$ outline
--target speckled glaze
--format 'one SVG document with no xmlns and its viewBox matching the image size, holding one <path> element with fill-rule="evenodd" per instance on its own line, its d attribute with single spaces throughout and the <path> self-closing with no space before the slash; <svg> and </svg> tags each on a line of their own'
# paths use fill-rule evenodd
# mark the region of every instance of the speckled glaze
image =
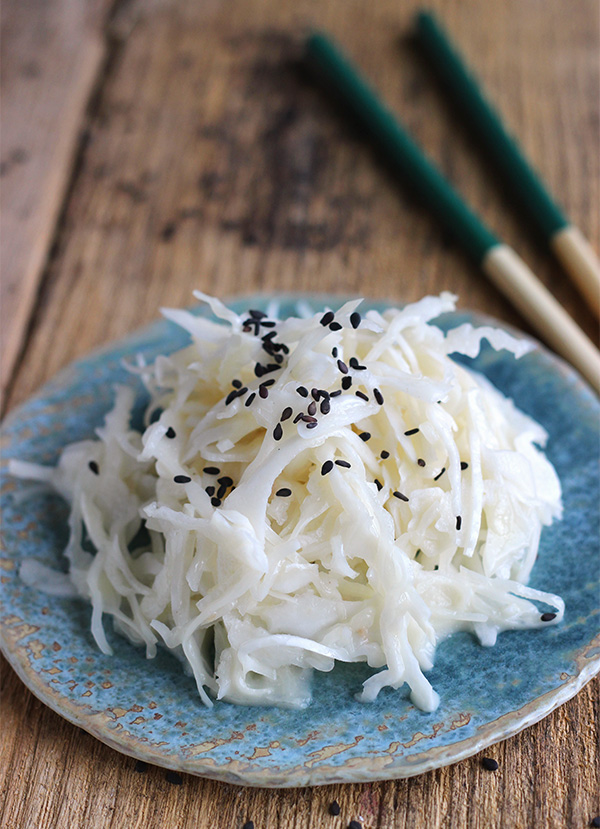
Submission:
<svg viewBox="0 0 600 829">
<path fill-rule="evenodd" d="M 55 598 L 25 586 L 19 579 L 19 562 L 30 556 L 63 571 L 66 507 L 57 496 L 39 494 L 23 499 L 29 485 L 4 475 L 0 494 L 4 513 L 0 574 L 2 585 L 0 627 L 2 650 L 29 689 L 59 714 L 121 752 L 161 766 L 238 784 L 269 787 L 301 786 L 407 777 L 459 760 L 534 723 L 574 695 L 600 669 L 599 552 L 599 401 L 573 370 L 541 348 L 517 362 L 507 354 L 486 348 L 472 364 L 549 430 L 548 454 L 563 481 L 565 519 L 543 532 L 539 556 L 530 581 L 533 586 L 562 595 L 567 603 L 564 623 L 546 629 L 503 633 L 494 648 L 482 648 L 470 635 L 456 634 L 439 646 L 434 669 L 427 675 L 442 699 L 438 711 L 427 715 L 410 704 L 406 690 L 384 690 L 374 704 L 361 704 L 353 698 L 370 669 L 360 665 L 340 665 L 332 673 L 315 675 L 313 705 L 304 711 L 240 707 L 219 701 L 211 711 L 200 704 L 193 682 L 167 652 L 148 662 L 142 651 L 108 630 L 115 656 L 107 657 L 98 650 L 89 631 L 90 609 L 84 601 Z M 11 457 L 53 465 L 65 443 L 91 436 L 112 404 L 114 382 L 138 384 L 121 363 L 142 351 L 147 359 L 184 346 L 188 336 L 164 320 L 69 367 L 5 421 L 2 440 L 2 468 Z M 236 310 L 267 307 L 268 297 L 256 297 L 232 303 Z M 309 300 L 316 308 L 341 305 L 341 298 L 313 297 Z M 456 313 L 439 324 L 446 325 L 482 319 Z M 281 315 L 292 313 L 298 297 L 281 298 Z"/>
</svg>

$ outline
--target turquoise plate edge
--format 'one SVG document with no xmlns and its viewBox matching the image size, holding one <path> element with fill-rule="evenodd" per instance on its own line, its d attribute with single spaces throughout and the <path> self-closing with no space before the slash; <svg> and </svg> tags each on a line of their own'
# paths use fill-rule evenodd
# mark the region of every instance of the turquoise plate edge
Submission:
<svg viewBox="0 0 600 829">
<path fill-rule="evenodd" d="M 600 670 L 599 445 L 600 403 L 572 368 L 539 346 L 519 362 L 486 346 L 470 365 L 485 374 L 550 432 L 548 453 L 559 470 L 565 493 L 565 520 L 545 530 L 530 584 L 567 595 L 567 610 L 563 624 L 543 631 L 505 633 L 492 650 L 479 647 L 470 636 L 459 634 L 441 644 L 430 678 L 443 700 L 437 712 L 426 715 L 410 704 L 406 691 L 384 691 L 373 705 L 358 704 L 354 695 L 369 672 L 364 666 L 341 666 L 316 678 L 314 705 L 302 712 L 218 704 L 210 711 L 201 706 L 192 681 L 170 655 L 162 652 L 152 666 L 138 649 L 114 634 L 115 657 L 99 653 L 89 633 L 89 610 L 84 602 L 55 599 L 25 586 L 18 577 L 18 561 L 31 554 L 48 564 L 65 567 L 60 551 L 64 538 L 65 509 L 57 497 L 37 496 L 24 505 L 18 494 L 26 484 L 4 477 L 0 491 L 4 515 L 0 573 L 3 581 L 0 617 L 0 645 L 12 667 L 31 691 L 59 714 L 124 754 L 158 765 L 235 784 L 268 787 L 306 786 L 407 777 L 457 762 L 541 719 L 572 696 Z M 120 363 L 142 351 L 148 357 L 186 345 L 187 335 L 162 320 L 69 366 L 4 421 L 2 441 L 2 470 L 11 456 L 52 463 L 65 443 L 90 435 L 112 403 L 114 382 L 134 382 Z M 284 316 L 302 299 L 315 307 L 339 307 L 345 297 L 305 295 L 261 296 L 234 299 L 230 304 L 240 311 L 278 300 Z M 441 328 L 468 321 L 492 324 L 519 333 L 488 317 L 461 312 L 439 320 Z M 366 305 L 381 310 L 386 304 L 367 300 Z"/>
</svg>

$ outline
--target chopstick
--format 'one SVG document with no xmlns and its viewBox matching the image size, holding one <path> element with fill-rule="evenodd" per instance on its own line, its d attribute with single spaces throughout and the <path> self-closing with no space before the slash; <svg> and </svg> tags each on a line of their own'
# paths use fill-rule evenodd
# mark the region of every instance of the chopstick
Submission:
<svg viewBox="0 0 600 829">
<path fill-rule="evenodd" d="M 432 13 L 423 11 L 416 16 L 416 38 L 452 101 L 461 112 L 468 127 L 486 150 L 502 174 L 503 179 L 515 198 L 521 203 L 533 224 L 537 227 L 596 315 L 600 317 L 600 262 L 594 251 L 579 229 L 571 224 L 549 193 L 515 141 L 506 131 L 498 114 L 484 95 L 476 80 L 468 69 L 437 19 Z"/>
<path fill-rule="evenodd" d="M 550 345 L 576 367 L 596 389 L 600 392 L 600 352 L 512 248 L 501 242 L 470 209 L 408 135 L 391 112 L 387 110 L 358 72 L 324 33 L 314 33 L 306 40 L 306 62 L 320 79 L 360 120 L 395 171 L 419 196 L 444 227 Z"/>
</svg>

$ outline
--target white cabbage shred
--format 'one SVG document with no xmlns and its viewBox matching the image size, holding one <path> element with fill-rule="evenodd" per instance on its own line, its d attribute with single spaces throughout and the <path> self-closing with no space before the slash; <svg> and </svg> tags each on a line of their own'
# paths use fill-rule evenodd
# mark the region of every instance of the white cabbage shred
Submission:
<svg viewBox="0 0 600 829">
<path fill-rule="evenodd" d="M 363 685 L 361 700 L 374 700 L 382 688 L 409 685 L 413 702 L 426 711 L 435 710 L 439 699 L 423 673 L 432 667 L 437 642 L 457 630 L 473 631 L 483 645 L 494 645 L 498 631 L 559 623 L 565 606 L 558 596 L 525 587 L 536 557 L 541 529 L 561 515 L 561 491 L 556 472 L 538 447 L 546 443 L 547 432 L 484 379 L 451 360 L 449 353 L 478 354 L 482 338 L 520 357 L 532 345 L 501 330 L 463 325 L 445 334 L 429 321 L 455 307 L 454 296 L 428 297 L 401 310 L 367 311 L 357 325 L 356 300 L 323 319 L 324 311 L 306 318 L 240 317 L 216 300 L 197 292 L 219 323 L 176 309 L 163 314 L 191 334 L 191 346 L 137 368 L 152 396 L 143 435 L 130 428 L 133 391 L 119 386 L 115 404 L 96 438 L 67 446 L 55 471 L 14 463 L 15 474 L 49 481 L 71 504 L 68 556 L 72 586 L 92 603 L 92 632 L 102 652 L 111 653 L 102 620 L 112 616 L 116 628 L 153 658 L 159 643 L 176 652 L 195 678 L 200 698 L 210 706 L 214 697 L 240 703 L 302 707 L 310 703 L 310 670 L 330 671 L 336 661 L 365 662 L 376 671 Z M 555 617 L 545 622 L 535 601 L 552 607 Z M 35 579 L 37 567 L 25 569 Z"/>
</svg>

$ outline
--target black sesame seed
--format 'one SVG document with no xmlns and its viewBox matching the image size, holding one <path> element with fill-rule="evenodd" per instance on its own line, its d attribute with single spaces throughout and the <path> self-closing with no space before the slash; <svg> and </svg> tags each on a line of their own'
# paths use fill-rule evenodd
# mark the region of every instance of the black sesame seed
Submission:
<svg viewBox="0 0 600 829">
<path fill-rule="evenodd" d="M 238 394 L 237 390 L 235 389 L 229 393 L 225 401 L 225 405 L 229 405 L 233 400 L 237 398 Z"/>
<path fill-rule="evenodd" d="M 595 816 L 590 822 L 590 826 L 593 827 L 600 827 L 600 816 Z"/>
<path fill-rule="evenodd" d="M 210 475 L 216 475 L 220 474 L 220 469 L 217 467 L 213 467 L 209 466 L 204 468 L 203 467 L 203 472 Z"/>
<path fill-rule="evenodd" d="M 408 502 L 408 497 L 402 493 L 398 491 L 393 491 L 393 496 L 405 502 Z"/>
<path fill-rule="evenodd" d="M 267 315 L 263 312 L 259 310 L 254 310 L 250 309 L 248 313 L 253 318 L 259 320 L 265 319 Z"/>
<path fill-rule="evenodd" d="M 358 392 L 355 392 L 355 395 L 361 399 L 362 399 L 368 402 L 369 400 L 368 396 L 364 393 L 360 391 L 356 391 Z"/>
<path fill-rule="evenodd" d="M 348 376 L 346 376 L 342 378 L 341 385 L 343 390 L 347 390 L 351 387 L 352 383 L 352 377 Z"/>
<path fill-rule="evenodd" d="M 338 816 L 339 815 L 341 810 L 338 802 L 334 800 L 330 804 L 328 810 L 330 815 L 334 816 Z"/>
<path fill-rule="evenodd" d="M 376 401 L 379 405 L 383 405 L 384 401 L 383 395 L 382 394 L 379 389 L 375 388 L 373 391 L 374 396 Z"/>
<path fill-rule="evenodd" d="M 349 365 L 353 368 L 355 368 L 359 365 L 358 361 L 356 357 L 351 357 L 349 361 Z"/>
<path fill-rule="evenodd" d="M 330 397 L 336 397 L 340 395 L 341 395 L 342 391 L 341 390 L 337 390 L 335 391 L 330 393 Z"/>
<path fill-rule="evenodd" d="M 361 315 L 357 312 L 353 312 L 350 317 L 350 321 L 353 328 L 356 329 L 359 327 L 361 320 Z"/>
<path fill-rule="evenodd" d="M 279 365 L 283 363 L 283 356 L 279 354 L 275 354 L 274 357 L 275 360 L 278 365 L 279 363 Z"/>
<path fill-rule="evenodd" d="M 244 386 L 237 391 L 237 396 L 240 397 L 247 393 L 248 392 L 248 388 Z"/>
<path fill-rule="evenodd" d="M 260 325 L 267 328 L 273 328 L 276 326 L 276 322 L 272 321 L 262 321 L 261 320 Z"/>
<path fill-rule="evenodd" d="M 329 324 L 329 329 L 332 331 L 337 331 L 342 329 L 342 325 L 339 322 L 335 321 Z"/>
<path fill-rule="evenodd" d="M 319 423 L 315 420 L 312 422 L 308 422 L 306 427 L 307 429 L 311 429 L 316 428 L 316 427 L 318 424 Z"/>
<path fill-rule="evenodd" d="M 334 347 L 332 350 L 332 356 L 335 358 L 337 358 L 338 354 L 338 350 L 337 347 Z"/>
<path fill-rule="evenodd" d="M 297 393 L 301 396 L 305 398 L 308 397 L 309 392 L 308 391 L 304 386 L 301 386 L 296 389 Z"/>
<path fill-rule="evenodd" d="M 348 462 L 344 460 L 337 460 L 336 459 L 335 464 L 343 468 L 351 468 L 351 464 Z"/>
<path fill-rule="evenodd" d="M 324 314 L 320 320 L 320 324 L 324 326 L 328 325 L 333 321 L 334 317 L 334 313 L 330 311 L 329 311 Z"/>
<path fill-rule="evenodd" d="M 316 407 L 317 409 L 316 402 L 312 401 L 307 408 L 307 410 L 308 414 L 312 416 L 316 413 Z"/>
<path fill-rule="evenodd" d="M 371 439 L 371 433 L 370 433 L 366 431 L 359 434 L 360 439 L 366 442 Z"/>
<path fill-rule="evenodd" d="M 149 765 L 145 762 L 138 759 L 135 765 L 134 770 L 139 773 L 143 773 L 147 771 Z"/>
<path fill-rule="evenodd" d="M 323 476 L 329 473 L 333 468 L 333 461 L 330 460 L 326 460 L 328 461 L 324 462 L 321 468 L 321 475 Z"/>
<path fill-rule="evenodd" d="M 311 395 L 314 400 L 317 401 L 320 399 L 320 392 L 317 388 L 312 388 L 311 391 Z"/>
<path fill-rule="evenodd" d="M 420 458 L 417 461 L 418 465 L 421 467 L 425 467 L 426 465 L 426 463 L 424 459 Z"/>
<path fill-rule="evenodd" d="M 211 485 L 205 488 L 205 492 L 206 492 L 208 496 L 213 496 L 215 492 L 215 487 Z"/>
<path fill-rule="evenodd" d="M 380 454 L 380 455 L 382 459 L 386 459 L 389 458 L 390 453 L 386 450 L 382 450 Z"/>
<path fill-rule="evenodd" d="M 260 363 L 256 363 L 254 370 L 255 375 L 259 378 L 263 376 L 265 372 L 264 368 Z"/>
<path fill-rule="evenodd" d="M 242 387 L 242 383 L 239 379 L 236 379 L 232 380 L 232 386 L 237 389 L 239 389 Z"/>
<path fill-rule="evenodd" d="M 460 466 L 462 471 L 466 470 L 468 468 L 469 464 L 466 462 L 461 462 Z"/>
<path fill-rule="evenodd" d="M 266 399 L 268 396 L 268 388 L 266 385 L 262 384 L 259 387 L 258 393 L 259 395 L 262 399 Z"/>
<path fill-rule="evenodd" d="M 252 329 L 251 329 L 250 325 L 248 325 L 244 324 L 242 329 L 243 331 L 243 332 L 247 333 L 251 332 Z M 255 334 L 257 333 L 255 330 Z"/>
<path fill-rule="evenodd" d="M 224 497 L 228 487 L 224 484 L 221 484 L 216 494 L 216 495 L 218 499 L 222 499 Z"/>
<path fill-rule="evenodd" d="M 217 497 L 212 497 L 211 500 L 211 504 L 215 507 L 219 507 L 221 504 L 221 500 Z"/>
<path fill-rule="evenodd" d="M 183 779 L 180 774 L 169 769 L 166 773 L 166 781 L 174 785 L 182 785 Z"/>
<path fill-rule="evenodd" d="M 264 342 L 268 342 L 272 340 L 276 335 L 276 331 L 271 331 L 261 337 L 261 341 Z"/>
<path fill-rule="evenodd" d="M 340 359 L 338 359 L 337 362 L 338 369 L 339 369 L 341 373 L 346 374 L 344 375 L 348 374 L 348 366 Z"/>
<path fill-rule="evenodd" d="M 291 489 L 287 488 L 281 488 L 275 492 L 276 496 L 283 497 L 289 497 L 292 493 Z"/>
<path fill-rule="evenodd" d="M 458 532 L 461 528 L 462 524 L 462 518 L 460 515 L 456 517 L 456 529 Z"/>
<path fill-rule="evenodd" d="M 290 418 L 293 412 L 292 408 L 288 406 L 283 411 L 280 418 L 281 422 L 285 421 Z"/>
<path fill-rule="evenodd" d="M 322 389 L 320 390 L 319 391 L 320 397 L 324 399 L 329 399 L 331 395 L 330 394 L 329 392 L 323 389 Z"/>
<path fill-rule="evenodd" d="M 232 478 L 228 476 L 224 476 L 222 477 L 217 479 L 219 484 L 225 485 L 226 486 L 230 486 L 234 483 L 233 482 Z"/>
<path fill-rule="evenodd" d="M 433 479 L 435 481 L 439 480 L 446 470 L 446 469 L 444 466 L 441 470 Z"/>
<path fill-rule="evenodd" d="M 378 479 L 374 479 L 374 483 L 376 484 L 378 491 L 380 491 L 383 489 L 383 485 Z"/>
<path fill-rule="evenodd" d="M 489 771 L 496 771 L 499 767 L 499 763 L 494 759 L 485 757 L 480 761 L 483 768 Z"/>
<path fill-rule="evenodd" d="M 167 438 L 172 439 L 176 437 L 176 433 L 174 429 L 171 427 L 169 427 L 166 432 L 165 435 Z"/>
<path fill-rule="evenodd" d="M 411 429 L 404 432 L 404 435 L 407 436 L 411 436 L 419 432 L 420 431 L 418 427 Z"/>
<path fill-rule="evenodd" d="M 359 822 L 355 820 L 351 820 L 348 825 L 348 829 L 363 829 L 362 824 Z"/>
<path fill-rule="evenodd" d="M 259 385 L 266 387 L 269 387 L 275 384 L 276 381 L 273 379 L 269 379 L 264 381 Z"/>
<path fill-rule="evenodd" d="M 98 462 L 91 460 L 88 464 L 89 469 L 96 475 L 100 474 L 99 473 L 99 467 L 97 463 Z"/>
<path fill-rule="evenodd" d="M 318 419 L 314 417 L 307 414 L 302 414 L 301 418 L 304 422 L 309 423 L 316 423 Z"/>
<path fill-rule="evenodd" d="M 320 408 L 320 412 L 323 414 L 327 414 L 329 413 L 331 408 L 329 400 L 326 397 L 321 403 Z"/>
<path fill-rule="evenodd" d="M 545 622 L 551 621 L 556 618 L 556 613 L 548 612 L 545 613 L 541 615 L 541 619 L 544 623 Z"/>
<path fill-rule="evenodd" d="M 183 484 L 191 482 L 191 477 L 184 475 L 176 475 L 174 478 L 174 482 L 179 484 Z"/>
<path fill-rule="evenodd" d="M 277 363 L 270 363 L 272 364 L 268 364 L 265 368 L 265 373 L 269 373 L 275 371 L 280 370 L 281 366 Z"/>
<path fill-rule="evenodd" d="M 245 402 L 245 407 L 249 407 L 252 403 L 256 396 L 256 392 L 252 392 L 249 396 Z"/>
<path fill-rule="evenodd" d="M 276 441 L 282 440 L 281 439 L 283 435 L 283 431 L 282 427 L 280 423 L 278 423 L 275 427 L 273 431 L 273 436 Z"/>
<path fill-rule="evenodd" d="M 255 829 L 253 821 L 250 820 L 246 822 L 242 828 L 243 829 Z"/>
<path fill-rule="evenodd" d="M 303 419 L 303 413 L 301 412 L 294 417 L 293 424 L 297 424 L 299 421 Z"/>
</svg>

